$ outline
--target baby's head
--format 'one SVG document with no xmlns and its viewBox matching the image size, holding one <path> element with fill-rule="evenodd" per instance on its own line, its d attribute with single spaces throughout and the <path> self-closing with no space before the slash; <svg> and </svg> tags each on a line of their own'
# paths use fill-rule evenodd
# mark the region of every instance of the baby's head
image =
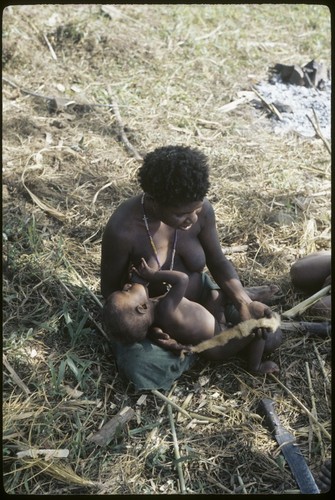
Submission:
<svg viewBox="0 0 335 500">
<path fill-rule="evenodd" d="M 149 328 L 153 322 L 153 312 L 148 295 L 147 289 L 144 285 L 137 283 L 127 283 L 121 291 L 116 291 L 109 295 L 105 303 L 103 310 L 103 323 L 107 334 L 117 341 L 125 344 L 129 344 L 143 340 L 146 336 Z"/>
</svg>

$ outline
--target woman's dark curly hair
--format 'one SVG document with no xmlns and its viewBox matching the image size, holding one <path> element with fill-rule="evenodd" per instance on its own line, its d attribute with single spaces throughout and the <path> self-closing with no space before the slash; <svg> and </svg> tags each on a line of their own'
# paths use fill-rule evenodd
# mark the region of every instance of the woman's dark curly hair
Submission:
<svg viewBox="0 0 335 500">
<path fill-rule="evenodd" d="M 189 202 L 202 201 L 209 189 L 209 169 L 206 156 L 201 151 L 184 146 L 174 146 L 173 145 L 158 148 L 146 155 L 143 163 L 138 172 L 138 180 L 144 192 L 152 196 L 154 200 L 164 205 L 173 206 L 179 206 Z"/>
</svg>

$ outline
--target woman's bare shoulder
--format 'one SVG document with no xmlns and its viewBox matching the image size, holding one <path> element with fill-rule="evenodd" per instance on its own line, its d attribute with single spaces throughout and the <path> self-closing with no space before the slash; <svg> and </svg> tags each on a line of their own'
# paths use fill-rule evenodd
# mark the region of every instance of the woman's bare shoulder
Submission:
<svg viewBox="0 0 335 500">
<path fill-rule="evenodd" d="M 212 220 L 213 222 L 215 218 L 215 215 L 213 207 L 211 203 L 208 199 L 209 198 L 204 198 L 203 203 L 201 214 L 201 219 L 207 223 Z"/>
<path fill-rule="evenodd" d="M 138 195 L 125 200 L 119 205 L 111 215 L 108 222 L 107 226 L 116 226 L 125 221 L 131 221 L 135 216 L 139 214 L 139 210 L 140 196 Z"/>
</svg>

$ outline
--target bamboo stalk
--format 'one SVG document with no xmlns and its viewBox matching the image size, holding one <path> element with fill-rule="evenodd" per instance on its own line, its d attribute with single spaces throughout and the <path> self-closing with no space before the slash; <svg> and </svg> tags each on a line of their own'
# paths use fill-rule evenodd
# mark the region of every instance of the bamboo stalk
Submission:
<svg viewBox="0 0 335 500">
<path fill-rule="evenodd" d="M 303 313 L 307 308 L 314 304 L 317 300 L 326 295 L 331 288 L 331 285 L 328 285 L 308 298 L 303 301 L 292 308 L 282 313 L 282 316 L 286 317 L 291 318 L 295 316 L 299 313 Z"/>
<path fill-rule="evenodd" d="M 270 373 L 270 374 L 275 381 L 289 394 L 300 407 L 318 426 L 329 440 L 331 440 L 331 436 L 328 432 L 324 427 L 317 419 L 306 407 L 280 380 L 272 373 Z"/>
<path fill-rule="evenodd" d="M 171 404 L 169 403 L 167 406 L 170 423 L 171 430 L 172 434 L 174 450 L 176 462 L 176 466 L 179 478 L 180 485 L 180 489 L 182 494 L 186 494 L 187 493 L 185 483 L 182 467 L 182 465 L 180 461 L 180 455 L 178 441 L 176 433 Z"/>
</svg>

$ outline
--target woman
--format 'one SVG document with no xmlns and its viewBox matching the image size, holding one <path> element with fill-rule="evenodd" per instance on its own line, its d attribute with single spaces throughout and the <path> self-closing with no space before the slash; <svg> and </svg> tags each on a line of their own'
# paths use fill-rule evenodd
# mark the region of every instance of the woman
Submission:
<svg viewBox="0 0 335 500">
<path fill-rule="evenodd" d="M 147 155 L 138 173 L 138 177 L 143 193 L 123 202 L 108 221 L 102 240 L 101 273 L 101 291 L 105 299 L 114 291 L 120 289 L 129 278 L 129 273 L 132 266 L 138 267 L 143 257 L 150 267 L 158 269 L 173 269 L 186 273 L 190 280 L 184 296 L 207 307 L 221 324 L 235 323 L 252 318 L 271 316 L 271 310 L 265 304 L 253 300 L 244 289 L 233 266 L 223 254 L 217 232 L 213 207 L 206 197 L 209 187 L 209 171 L 206 156 L 200 151 L 182 146 L 165 146 L 157 149 Z M 183 360 L 146 340 L 126 347 L 115 341 L 114 349 L 119 369 L 139 390 L 156 388 L 169 389 L 174 380 L 194 363 L 195 357 L 190 355 Z M 224 360 L 240 351 L 250 342 L 246 339 L 229 341 L 224 350 L 217 347 L 206 353 L 212 360 Z M 264 344 L 264 352 L 272 352 L 281 343 L 281 331 L 265 339 L 260 334 L 255 341 Z M 156 283 L 149 286 L 150 297 L 160 296 L 167 291 L 166 286 Z M 278 366 L 270 362 L 264 372 L 278 371 Z M 212 283 L 208 276 L 202 272 L 206 265 L 216 283 Z"/>
</svg>

